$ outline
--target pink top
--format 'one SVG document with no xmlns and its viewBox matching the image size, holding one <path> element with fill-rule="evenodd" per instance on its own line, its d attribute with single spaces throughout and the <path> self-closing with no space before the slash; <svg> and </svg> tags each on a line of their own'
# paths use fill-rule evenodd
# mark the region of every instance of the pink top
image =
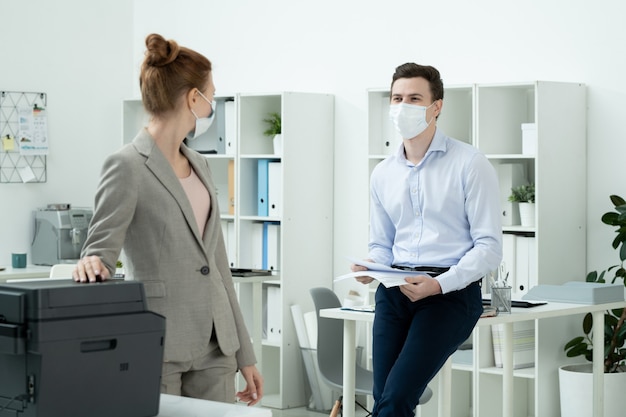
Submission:
<svg viewBox="0 0 626 417">
<path fill-rule="evenodd" d="M 193 169 L 187 178 L 179 178 L 182 186 L 191 204 L 201 236 L 203 237 L 205 227 L 210 209 L 210 196 L 208 191 Z"/>
</svg>

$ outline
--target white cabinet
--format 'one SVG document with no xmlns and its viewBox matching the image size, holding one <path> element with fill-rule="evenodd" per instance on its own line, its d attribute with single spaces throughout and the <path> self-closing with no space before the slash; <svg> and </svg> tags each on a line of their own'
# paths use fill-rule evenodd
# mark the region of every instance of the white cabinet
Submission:
<svg viewBox="0 0 626 417">
<path fill-rule="evenodd" d="M 527 83 L 479 84 L 445 87 L 443 108 L 437 124 L 447 135 L 474 145 L 484 153 L 498 171 L 503 209 L 504 258 L 514 289 L 514 298 L 520 298 L 531 286 L 539 284 L 561 284 L 568 281 L 584 280 L 586 273 L 586 90 L 584 84 L 536 81 Z M 562 348 L 574 333 L 578 317 L 536 321 L 535 326 L 535 367 L 515 370 L 515 416 L 538 416 L 559 415 L 557 367 L 567 361 Z M 487 328 L 475 329 L 473 337 L 473 365 L 453 364 L 453 412 L 455 416 L 499 416 L 503 407 L 493 401 L 502 390 L 502 369 L 495 367 L 491 333 Z M 368 91 L 369 161 L 370 172 L 376 164 L 396 149 L 399 140 L 388 118 L 389 89 L 372 89 Z M 507 202 L 511 183 L 521 180 L 536 184 L 535 227 L 521 227 L 515 205 Z M 523 143 L 522 125 L 534 124 L 536 135 L 535 143 Z M 425 404 L 421 416 L 436 415 L 436 405 Z M 473 395 L 466 395 L 468 383 L 472 388 Z"/>
<path fill-rule="evenodd" d="M 291 304 L 312 305 L 308 289 L 317 286 L 332 287 L 332 279 L 334 114 L 334 99 L 332 95 L 307 93 L 282 92 L 274 94 L 240 94 L 236 97 L 239 121 L 235 208 L 235 226 L 238 238 L 237 258 L 239 267 L 252 268 L 259 251 L 253 237 L 260 232 L 270 243 L 273 236 L 278 242 L 278 252 L 275 257 L 270 256 L 276 245 L 269 244 L 266 254 L 268 270 L 274 258 L 278 266 L 276 280 L 264 285 L 263 296 L 266 301 L 264 315 L 266 322 L 262 356 L 262 371 L 265 381 L 265 394 L 263 405 L 276 408 L 289 408 L 306 405 L 308 401 L 303 385 L 306 378 L 302 364 L 302 357 L 291 315 Z M 262 121 L 274 112 L 281 114 L 283 143 L 281 155 L 273 155 L 272 138 L 262 135 L 267 125 Z M 259 198 L 264 196 L 265 179 L 267 182 L 267 214 L 259 213 Z M 245 317 L 251 318 L 254 314 L 248 302 L 241 302 Z M 244 299 L 250 299 L 249 290 L 242 285 L 241 294 Z M 276 334 L 276 325 L 280 333 Z"/>
<path fill-rule="evenodd" d="M 243 278 L 237 280 L 241 307 L 251 335 L 255 333 L 253 325 L 262 323 L 253 307 L 255 296 L 263 298 L 263 339 L 257 354 L 265 383 L 263 405 L 280 409 L 308 405 L 304 385 L 306 378 L 302 364 L 302 357 L 290 311 L 291 304 L 312 305 L 308 289 L 317 286 L 332 287 L 334 108 L 334 96 L 327 94 L 288 92 L 265 94 L 239 94 L 217 98 L 216 118 L 210 130 L 188 145 L 208 157 L 217 189 L 224 233 L 231 267 L 274 269 L 274 275 L 263 284 L 261 294 Z M 123 125 L 124 143 L 130 142 L 146 120 L 140 100 L 128 100 L 123 103 Z M 262 135 L 267 127 L 264 121 L 273 111 L 281 115 L 283 144 L 281 155 L 274 155 L 272 138 Z M 259 197 L 269 197 L 267 212 L 260 211 Z"/>
</svg>

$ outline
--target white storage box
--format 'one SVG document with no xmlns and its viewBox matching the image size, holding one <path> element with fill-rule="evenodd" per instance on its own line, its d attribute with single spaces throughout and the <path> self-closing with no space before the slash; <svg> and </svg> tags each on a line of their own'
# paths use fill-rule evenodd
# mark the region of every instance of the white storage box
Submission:
<svg viewBox="0 0 626 417">
<path fill-rule="evenodd" d="M 527 155 L 536 155 L 537 133 L 537 129 L 535 123 L 521 123 L 522 135 L 522 154 Z"/>
<path fill-rule="evenodd" d="M 513 368 L 516 369 L 534 367 L 535 345 L 535 336 L 534 321 L 525 321 L 513 323 Z M 502 361 L 502 353 L 504 338 L 504 326 L 501 324 L 491 325 L 493 343 L 495 366 L 500 368 L 503 366 Z"/>
</svg>

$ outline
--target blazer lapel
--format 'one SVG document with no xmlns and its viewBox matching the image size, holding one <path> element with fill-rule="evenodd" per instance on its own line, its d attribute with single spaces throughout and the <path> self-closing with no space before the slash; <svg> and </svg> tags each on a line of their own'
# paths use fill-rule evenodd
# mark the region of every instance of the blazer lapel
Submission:
<svg viewBox="0 0 626 417">
<path fill-rule="evenodd" d="M 159 149 L 149 133 L 144 128 L 136 137 L 133 142 L 138 152 L 146 157 L 145 165 L 151 171 L 164 187 L 173 197 L 179 206 L 189 228 L 192 232 L 199 245 L 204 249 L 203 241 L 200 235 L 192 208 L 188 198 L 183 188 L 166 158 Z"/>
</svg>

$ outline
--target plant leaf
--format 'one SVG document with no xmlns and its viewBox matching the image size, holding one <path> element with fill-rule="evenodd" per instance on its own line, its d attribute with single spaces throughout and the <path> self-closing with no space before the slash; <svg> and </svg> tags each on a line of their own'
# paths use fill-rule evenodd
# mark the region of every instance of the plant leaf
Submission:
<svg viewBox="0 0 626 417">
<path fill-rule="evenodd" d="M 564 346 L 564 350 L 566 351 L 570 348 L 579 344 L 584 341 L 584 337 L 582 336 L 578 336 L 571 340 Z"/>
<path fill-rule="evenodd" d="M 592 330 L 593 320 L 592 315 L 591 313 L 587 313 L 584 318 L 583 321 L 583 330 L 585 334 L 590 334 L 591 330 Z"/>
<path fill-rule="evenodd" d="M 596 282 L 598 277 L 598 275 L 597 271 L 592 271 L 588 273 L 586 277 L 586 282 Z"/>
<path fill-rule="evenodd" d="M 619 224 L 617 220 L 618 218 L 618 214 L 614 212 L 607 212 L 601 217 L 601 221 L 606 224 L 614 226 Z"/>
<path fill-rule="evenodd" d="M 610 199 L 613 204 L 617 207 L 617 206 L 621 206 L 626 204 L 626 201 L 622 198 L 620 196 L 614 195 L 610 195 Z"/>
<path fill-rule="evenodd" d="M 586 344 L 580 344 L 573 346 L 571 349 L 566 352 L 566 356 L 569 357 L 574 357 L 582 355 L 587 355 L 588 351 L 587 346 Z"/>
</svg>

